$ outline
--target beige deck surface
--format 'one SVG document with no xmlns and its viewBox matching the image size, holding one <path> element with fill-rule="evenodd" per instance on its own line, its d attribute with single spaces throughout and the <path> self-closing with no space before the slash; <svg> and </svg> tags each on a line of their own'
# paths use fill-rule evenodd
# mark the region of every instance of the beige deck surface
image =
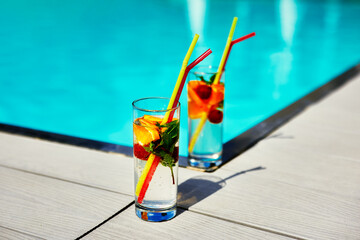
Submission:
<svg viewBox="0 0 360 240">
<path fill-rule="evenodd" d="M 133 163 L 131 158 L 118 154 L 113 154 L 21 136 L 4 133 L 0 133 L 0 239 L 73 239 L 81 236 L 94 228 L 98 227 L 84 236 L 84 239 L 282 239 L 360 239 L 360 75 L 319 102 L 311 106 L 255 146 L 213 173 L 205 173 L 179 168 L 179 214 L 173 220 L 163 223 L 147 223 L 137 218 L 134 213 L 133 196 Z"/>
</svg>

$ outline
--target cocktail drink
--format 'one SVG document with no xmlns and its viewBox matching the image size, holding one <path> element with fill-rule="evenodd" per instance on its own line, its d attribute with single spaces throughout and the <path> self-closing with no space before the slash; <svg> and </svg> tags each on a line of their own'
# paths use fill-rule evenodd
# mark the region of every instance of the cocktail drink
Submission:
<svg viewBox="0 0 360 240">
<path fill-rule="evenodd" d="M 188 72 L 196 65 L 211 53 L 210 48 L 189 65 L 187 65 L 199 36 L 196 33 L 182 64 L 182 66 L 173 91 L 170 98 L 145 98 L 137 100 L 133 102 L 133 138 L 134 159 L 135 201 L 135 208 L 137 216 L 142 219 L 148 221 L 164 221 L 173 218 L 176 214 L 177 184 L 179 149 L 180 107 L 179 100 L 186 78 Z"/>
<path fill-rule="evenodd" d="M 222 161 L 222 146 L 223 120 L 224 98 L 224 92 L 225 88 L 224 83 L 224 72 L 222 75 L 219 82 L 214 82 L 217 69 L 208 65 L 207 67 L 199 67 L 192 70 L 188 76 L 187 90 L 188 92 L 188 110 L 189 144 L 189 164 L 192 166 L 202 168 L 211 168 L 220 165 Z"/>
<path fill-rule="evenodd" d="M 174 217 L 176 213 L 177 185 L 178 181 L 177 177 L 178 173 L 179 145 L 179 118 L 180 104 L 173 108 L 167 109 L 170 98 L 143 98 L 133 102 L 133 138 L 134 160 L 135 200 L 136 213 L 141 219 L 149 221 L 161 221 L 168 220 Z"/>
</svg>

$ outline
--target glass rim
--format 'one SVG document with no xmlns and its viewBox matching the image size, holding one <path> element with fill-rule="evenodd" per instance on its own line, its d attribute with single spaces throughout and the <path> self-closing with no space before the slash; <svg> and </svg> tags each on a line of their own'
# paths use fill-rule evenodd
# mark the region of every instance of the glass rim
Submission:
<svg viewBox="0 0 360 240">
<path fill-rule="evenodd" d="M 134 108 L 141 111 L 148 112 L 157 112 L 162 113 L 175 110 L 179 108 L 180 108 L 180 102 L 178 102 L 176 107 L 171 108 L 163 110 L 147 109 L 141 108 L 137 106 L 136 105 L 137 102 L 152 99 L 166 99 L 170 101 L 170 98 L 166 97 L 144 97 L 146 98 L 142 98 L 134 100 L 132 103 L 133 108 Z"/>
<path fill-rule="evenodd" d="M 217 73 L 218 67 L 213 65 L 199 65 L 201 66 L 197 66 L 193 68 L 190 72 L 196 75 L 200 75 L 213 74 Z M 214 69 L 214 71 L 205 71 L 207 70 L 211 70 Z"/>
</svg>

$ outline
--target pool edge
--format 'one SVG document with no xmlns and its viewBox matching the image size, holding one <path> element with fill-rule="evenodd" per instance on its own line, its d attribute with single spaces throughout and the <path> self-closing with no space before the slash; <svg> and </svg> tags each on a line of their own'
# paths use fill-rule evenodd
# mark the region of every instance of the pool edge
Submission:
<svg viewBox="0 0 360 240">
<path fill-rule="evenodd" d="M 228 162 L 256 144 L 256 143 L 265 138 L 285 123 L 289 121 L 308 107 L 313 104 L 324 98 L 337 89 L 354 78 L 358 74 L 360 73 L 360 63 L 359 63 L 316 89 L 289 105 L 253 127 L 227 142 L 224 145 L 223 163 L 217 168 L 219 168 Z"/>
<path fill-rule="evenodd" d="M 180 166 L 194 170 L 210 172 L 215 171 L 242 153 L 256 144 L 256 143 L 265 138 L 274 131 L 300 113 L 312 104 L 322 99 L 335 90 L 354 78 L 354 76 L 360 73 L 360 64 L 357 64 L 349 69 L 306 95 L 273 115 L 224 144 L 223 155 L 223 162 L 220 166 L 209 169 L 197 169 L 188 165 L 187 158 L 188 157 L 180 156 L 179 163 Z M 8 124 L 0 123 L 0 131 L 14 134 L 36 138 L 66 144 L 98 150 L 106 152 L 111 152 L 123 154 L 129 157 L 132 157 L 133 151 L 132 147 L 116 144 L 99 141 L 77 137 L 55 133 L 17 126 Z"/>
</svg>

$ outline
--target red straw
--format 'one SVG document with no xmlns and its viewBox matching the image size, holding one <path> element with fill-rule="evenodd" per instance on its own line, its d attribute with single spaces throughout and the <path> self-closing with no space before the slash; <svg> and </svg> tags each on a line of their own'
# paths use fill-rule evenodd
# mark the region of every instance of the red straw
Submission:
<svg viewBox="0 0 360 240">
<path fill-rule="evenodd" d="M 211 49 L 209 49 L 206 51 L 190 64 L 187 66 L 184 74 L 178 91 L 173 104 L 172 108 L 175 108 L 177 105 L 183 88 L 188 74 L 191 69 L 203 60 L 209 55 L 212 53 Z M 168 119 L 168 122 L 171 122 L 175 111 L 172 111 Z"/>
<path fill-rule="evenodd" d="M 252 37 L 255 36 L 255 32 L 248 34 L 244 36 L 234 40 L 231 42 L 230 47 L 225 60 L 222 71 L 221 70 L 221 74 L 222 74 L 225 68 L 225 66 L 227 62 L 229 55 L 233 45 L 247 39 Z M 221 76 L 220 77 L 221 79 Z"/>
</svg>

